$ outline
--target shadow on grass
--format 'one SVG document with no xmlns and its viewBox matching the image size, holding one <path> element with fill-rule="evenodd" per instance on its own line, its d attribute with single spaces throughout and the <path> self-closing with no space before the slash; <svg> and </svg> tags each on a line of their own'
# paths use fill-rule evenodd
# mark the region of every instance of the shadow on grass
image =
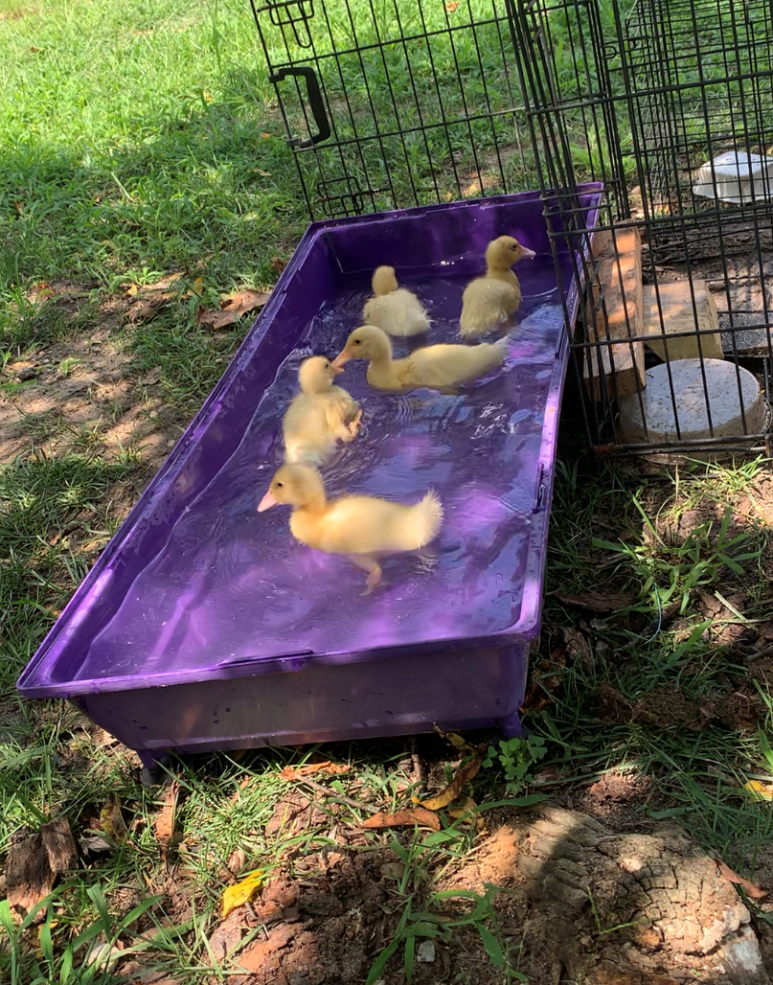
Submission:
<svg viewBox="0 0 773 985">
<path fill-rule="evenodd" d="M 138 133 L 153 133 L 141 142 L 116 141 L 87 155 L 69 147 L 36 141 L 0 150 L 0 194 L 10 206 L 0 220 L 0 238 L 5 243 L 0 258 L 0 292 L 11 292 L 32 279 L 46 279 L 63 275 L 107 281 L 133 271 L 200 270 L 207 288 L 225 290 L 237 279 L 266 283 L 276 279 L 270 263 L 274 253 L 285 254 L 302 231 L 306 219 L 292 155 L 276 119 L 269 118 L 248 75 L 235 80 L 227 101 L 191 103 L 179 115 L 137 123 Z"/>
</svg>

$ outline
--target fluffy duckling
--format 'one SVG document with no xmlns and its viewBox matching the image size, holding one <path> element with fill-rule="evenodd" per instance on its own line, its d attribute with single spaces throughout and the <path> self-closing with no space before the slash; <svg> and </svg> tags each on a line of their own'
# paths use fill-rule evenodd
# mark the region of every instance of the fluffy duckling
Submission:
<svg viewBox="0 0 773 985">
<path fill-rule="evenodd" d="M 372 288 L 375 296 L 367 301 L 363 310 L 363 318 L 366 323 L 377 326 L 391 335 L 405 338 L 426 332 L 431 324 L 424 307 L 416 295 L 406 289 L 399 287 L 394 268 L 390 266 L 380 266 L 375 271 L 372 280 Z"/>
<path fill-rule="evenodd" d="M 349 335 L 344 348 L 332 364 L 338 369 L 351 359 L 368 359 L 367 379 L 370 385 L 379 390 L 399 391 L 424 387 L 447 388 L 472 380 L 501 365 L 506 353 L 506 339 L 472 346 L 453 344 L 441 344 L 424 347 L 401 359 L 393 359 L 391 342 L 386 334 L 377 326 L 361 326 Z"/>
<path fill-rule="evenodd" d="M 289 463 L 304 462 L 315 465 L 324 464 L 335 450 L 337 438 L 348 444 L 358 435 L 362 414 L 359 405 L 346 391 L 333 383 L 334 379 L 342 370 L 333 366 L 330 360 L 322 356 L 313 356 L 303 362 L 299 371 L 299 381 L 301 392 L 293 399 L 283 419 L 283 434 L 285 449 L 285 461 Z"/>
<path fill-rule="evenodd" d="M 462 311 L 460 321 L 460 335 L 464 338 L 476 338 L 504 323 L 519 308 L 521 301 L 520 283 L 511 268 L 520 259 L 536 257 L 535 252 L 523 246 L 513 237 L 504 235 L 490 242 L 485 253 L 487 268 L 486 274 L 473 280 L 465 289 L 462 300 Z"/>
<path fill-rule="evenodd" d="M 286 504 L 291 506 L 290 531 L 300 543 L 327 553 L 345 554 L 359 567 L 368 572 L 365 596 L 381 582 L 381 568 L 374 555 L 417 550 L 428 544 L 439 532 L 443 514 L 442 506 L 434 491 L 429 491 L 419 503 L 410 506 L 362 495 L 344 496 L 331 502 L 327 500 L 321 474 L 314 468 L 303 465 L 284 465 L 274 475 L 269 488 L 257 509 L 262 512 L 275 505 Z"/>
</svg>

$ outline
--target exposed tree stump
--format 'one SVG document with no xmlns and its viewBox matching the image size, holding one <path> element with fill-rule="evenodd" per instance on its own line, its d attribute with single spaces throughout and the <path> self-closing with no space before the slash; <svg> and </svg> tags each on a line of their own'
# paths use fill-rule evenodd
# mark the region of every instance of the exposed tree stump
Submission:
<svg viewBox="0 0 773 985">
<path fill-rule="evenodd" d="M 674 985 L 698 980 L 717 985 L 770 985 L 747 908 L 716 862 L 698 849 L 682 829 L 668 825 L 648 834 L 616 834 L 597 821 L 578 812 L 545 807 L 538 819 L 514 832 L 515 864 L 522 877 L 529 905 L 523 930 L 524 944 L 535 965 L 551 969 L 552 984 L 578 982 L 590 985 Z"/>
</svg>

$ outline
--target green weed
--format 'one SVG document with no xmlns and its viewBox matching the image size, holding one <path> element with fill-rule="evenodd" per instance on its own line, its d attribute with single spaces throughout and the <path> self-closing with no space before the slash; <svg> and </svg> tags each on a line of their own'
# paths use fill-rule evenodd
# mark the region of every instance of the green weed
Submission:
<svg viewBox="0 0 773 985">
<path fill-rule="evenodd" d="M 368 973 L 365 985 L 372 985 L 382 978 L 389 960 L 402 949 L 403 970 L 408 984 L 412 981 L 418 943 L 423 940 L 448 941 L 464 928 L 473 928 L 479 935 L 492 967 L 501 969 L 503 982 L 520 981 L 527 982 L 528 978 L 515 969 L 497 927 L 496 916 L 492 904 L 500 889 L 495 886 L 488 886 L 483 896 L 471 891 L 458 889 L 430 892 L 431 884 L 442 870 L 431 872 L 426 864 L 438 850 L 445 850 L 445 843 L 450 836 L 448 832 L 438 832 L 420 841 L 415 837 L 407 847 L 394 838 L 390 846 L 404 868 L 397 887 L 402 909 L 398 923 L 392 935 L 392 939 L 375 960 Z M 448 913 L 448 903 L 472 903 L 471 908 L 462 913 Z"/>
<path fill-rule="evenodd" d="M 507 784 L 508 793 L 516 794 L 525 786 L 535 766 L 547 753 L 545 737 L 537 735 L 531 735 L 526 738 L 514 737 L 500 740 L 498 747 L 490 745 L 487 751 L 487 756 L 483 761 L 483 767 L 490 769 L 496 765 L 501 769 Z"/>
</svg>

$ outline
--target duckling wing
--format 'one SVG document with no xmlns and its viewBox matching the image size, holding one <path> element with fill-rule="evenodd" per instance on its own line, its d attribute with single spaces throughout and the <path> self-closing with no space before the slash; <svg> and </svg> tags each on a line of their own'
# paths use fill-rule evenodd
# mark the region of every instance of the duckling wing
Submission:
<svg viewBox="0 0 773 985">
<path fill-rule="evenodd" d="M 474 346 L 447 344 L 429 346 L 413 353 L 411 357 L 413 381 L 414 385 L 437 386 L 449 386 L 473 379 L 502 364 L 505 354 L 505 346 L 498 342 L 491 344 L 484 343 Z"/>
<path fill-rule="evenodd" d="M 345 391 L 333 388 L 337 392 L 332 392 L 325 395 L 325 409 L 328 428 L 335 437 L 347 442 L 351 441 L 352 435 L 350 423 L 355 417 L 359 408 L 358 402 L 353 400 Z"/>
<path fill-rule="evenodd" d="M 348 553 L 357 554 L 384 553 L 414 550 L 424 546 L 432 540 L 439 530 L 442 519 L 442 507 L 434 492 L 429 492 L 419 503 L 409 506 L 371 497 L 359 496 L 347 496 L 331 503 L 309 538 L 305 542 L 311 546 L 329 553 Z"/>
<path fill-rule="evenodd" d="M 401 287 L 389 294 L 372 298 L 364 305 L 363 318 L 367 324 L 374 325 L 391 335 L 399 337 L 407 337 L 426 332 L 430 326 L 430 321 L 424 308 L 419 299 L 411 292 Z"/>
<path fill-rule="evenodd" d="M 283 436 L 285 448 L 285 462 L 321 465 L 335 448 L 336 437 L 330 427 L 325 403 L 310 395 L 300 394 L 291 403 L 283 419 Z"/>
<path fill-rule="evenodd" d="M 472 281 L 465 290 L 462 300 L 462 312 L 460 318 L 460 333 L 462 337 L 472 338 L 481 335 L 505 322 L 520 304 L 521 296 L 520 289 L 503 280 L 484 277 Z"/>
<path fill-rule="evenodd" d="M 336 386 L 332 386 L 329 392 L 329 398 L 333 401 L 338 413 L 343 414 L 345 421 L 354 417 L 359 409 L 359 404 L 347 391 L 340 387 Z"/>
</svg>

